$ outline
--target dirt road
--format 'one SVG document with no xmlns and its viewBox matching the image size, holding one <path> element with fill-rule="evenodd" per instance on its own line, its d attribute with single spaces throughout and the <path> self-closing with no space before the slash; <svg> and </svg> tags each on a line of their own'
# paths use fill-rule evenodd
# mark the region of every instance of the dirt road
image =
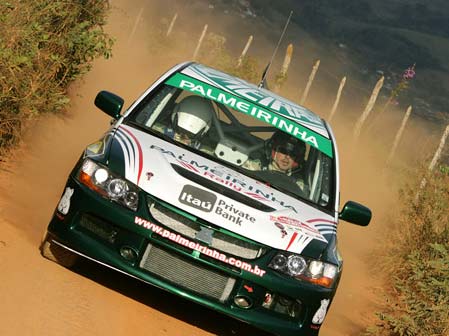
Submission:
<svg viewBox="0 0 449 336">
<path fill-rule="evenodd" d="M 71 272 L 41 257 L 38 250 L 39 242 L 61 193 L 66 177 L 85 145 L 96 140 L 108 126 L 109 119 L 93 106 L 94 95 L 101 89 L 113 91 L 123 96 L 128 104 L 153 81 L 169 65 L 148 55 L 144 45 L 133 45 L 132 52 L 127 49 L 129 41 L 123 39 L 116 42 L 113 59 L 97 61 L 92 71 L 71 90 L 72 104 L 66 116 L 46 116 L 28 132 L 22 145 L 10 160 L 10 164 L 0 174 L 0 335 L 110 335 L 249 335 L 242 326 L 213 312 L 104 269 L 98 271 L 87 262 Z M 375 290 L 380 285 L 372 273 L 370 265 L 372 249 L 381 230 L 383 209 L 392 205 L 391 191 L 384 187 L 375 158 L 367 155 L 362 158 L 352 154 L 349 145 L 340 147 L 342 162 L 342 200 L 353 199 L 369 205 L 375 214 L 371 227 L 361 228 L 344 222 L 339 226 L 340 247 L 345 263 L 343 276 L 338 293 L 322 329 L 321 336 L 359 335 L 372 318 L 376 300 Z M 108 28 L 112 34 L 119 34 L 123 27 L 120 23 L 121 12 L 115 10 L 112 15 L 116 23 Z"/>
</svg>

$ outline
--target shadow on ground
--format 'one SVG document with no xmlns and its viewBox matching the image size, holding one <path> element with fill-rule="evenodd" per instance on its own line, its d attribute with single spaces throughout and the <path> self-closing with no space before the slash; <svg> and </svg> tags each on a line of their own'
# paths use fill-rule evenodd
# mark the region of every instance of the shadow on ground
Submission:
<svg viewBox="0 0 449 336">
<path fill-rule="evenodd" d="M 269 336 L 270 334 L 255 328 L 195 303 L 191 302 L 160 289 L 115 271 L 89 260 L 82 258 L 77 263 L 71 270 L 97 283 L 134 300 L 168 315 L 216 335 L 223 336 Z"/>
</svg>

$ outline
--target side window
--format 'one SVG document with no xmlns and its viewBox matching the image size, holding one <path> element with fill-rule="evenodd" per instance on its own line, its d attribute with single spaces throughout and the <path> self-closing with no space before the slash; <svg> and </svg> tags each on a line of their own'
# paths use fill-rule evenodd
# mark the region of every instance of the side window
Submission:
<svg viewBox="0 0 449 336">
<path fill-rule="evenodd" d="M 323 206 L 327 206 L 330 200 L 330 195 L 331 191 L 330 189 L 332 181 L 332 166 L 331 161 L 328 157 L 323 155 L 323 175 L 322 184 L 320 195 L 318 202 L 319 204 Z"/>
<path fill-rule="evenodd" d="M 309 166 L 308 173 L 308 179 L 310 190 L 309 199 L 321 205 L 322 206 L 326 206 L 329 202 L 331 189 L 330 191 L 332 172 L 332 168 L 331 159 L 322 153 L 316 150 L 313 150 L 311 155 L 317 158 L 313 160 L 313 164 Z"/>
<path fill-rule="evenodd" d="M 165 86 L 154 95 L 147 97 L 140 103 L 137 114 L 134 118 L 135 121 L 140 124 L 149 127 L 153 124 L 158 117 L 166 111 L 170 104 L 170 102 L 176 94 L 177 89 L 169 86 Z"/>
</svg>

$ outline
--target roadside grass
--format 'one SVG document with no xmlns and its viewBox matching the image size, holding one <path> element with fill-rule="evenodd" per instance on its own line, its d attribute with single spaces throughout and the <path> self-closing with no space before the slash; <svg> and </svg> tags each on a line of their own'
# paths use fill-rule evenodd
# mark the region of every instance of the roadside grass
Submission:
<svg viewBox="0 0 449 336">
<path fill-rule="evenodd" d="M 449 166 L 442 166 L 438 170 L 426 177 L 427 182 L 424 188 L 420 190 L 419 181 L 404 188 L 401 194 L 402 207 L 399 215 L 392 217 L 391 229 L 388 233 L 389 238 L 384 240 L 385 244 L 377 254 L 380 259 L 379 270 L 389 281 L 390 287 L 384 289 L 384 310 L 377 312 L 378 321 L 367 329 L 367 335 L 393 336 L 405 335 L 412 336 L 449 335 L 449 177 Z M 419 198 L 415 199 L 419 189 Z"/>
<path fill-rule="evenodd" d="M 107 0 L 66 1 L 56 0 L 24 1 L 11 0 L 0 5 L 0 158 L 4 156 L 20 139 L 25 123 L 45 113 L 55 113 L 62 112 L 69 102 L 66 89 L 73 81 L 89 71 L 92 61 L 99 56 L 110 57 L 113 41 L 103 30 L 109 7 Z"/>
</svg>

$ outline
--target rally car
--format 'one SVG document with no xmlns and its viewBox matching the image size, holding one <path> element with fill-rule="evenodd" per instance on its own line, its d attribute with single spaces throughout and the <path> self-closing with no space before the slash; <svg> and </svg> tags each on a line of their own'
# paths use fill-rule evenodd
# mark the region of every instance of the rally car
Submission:
<svg viewBox="0 0 449 336">
<path fill-rule="evenodd" d="M 107 91 L 99 91 L 94 104 L 113 118 L 111 126 L 98 141 L 88 145 L 70 174 L 40 247 L 43 256 L 69 268 L 81 256 L 277 335 L 317 335 L 337 289 L 343 265 L 337 246 L 337 229 L 339 219 L 365 226 L 371 220 L 371 210 L 358 203 L 349 200 L 339 211 L 339 168 L 337 147 L 330 125 L 309 110 L 258 86 L 198 63 L 186 62 L 167 71 L 121 114 L 124 99 Z M 277 149 L 296 163 L 288 170 L 270 169 Z M 274 142 L 282 138 L 290 148 Z"/>
</svg>

